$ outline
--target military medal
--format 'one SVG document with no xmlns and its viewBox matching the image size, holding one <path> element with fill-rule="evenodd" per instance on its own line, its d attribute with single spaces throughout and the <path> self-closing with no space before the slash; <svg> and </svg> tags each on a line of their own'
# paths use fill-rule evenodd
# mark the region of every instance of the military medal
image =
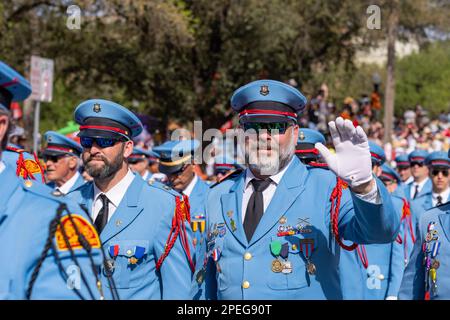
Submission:
<svg viewBox="0 0 450 320">
<path fill-rule="evenodd" d="M 236 231 L 237 227 L 236 229 L 236 224 L 234 220 L 230 218 L 230 224 L 233 232 Z"/>
<path fill-rule="evenodd" d="M 283 266 L 282 262 L 278 259 L 274 259 L 272 262 L 271 266 L 271 270 L 275 273 L 279 273 L 282 272 L 283 268 Z"/>
<path fill-rule="evenodd" d="M 134 248 L 134 252 L 133 256 L 129 257 L 128 262 L 131 265 L 136 265 L 142 257 L 143 257 L 145 253 L 145 248 L 143 247 L 137 246 Z M 130 255 L 130 250 L 129 249 L 126 253 Z"/>
<path fill-rule="evenodd" d="M 203 269 L 200 269 L 196 276 L 196 280 L 199 285 L 203 283 L 205 274 L 205 268 L 201 268 Z"/>
<path fill-rule="evenodd" d="M 287 274 L 292 273 L 292 265 L 290 261 L 286 260 L 285 262 L 284 260 L 283 266 L 282 273 Z"/>
<path fill-rule="evenodd" d="M 300 251 L 304 257 L 306 261 L 306 268 L 309 275 L 315 275 L 317 270 L 315 265 L 314 264 L 311 259 L 312 254 L 314 250 L 314 240 L 312 239 L 301 239 L 300 242 Z"/>
</svg>

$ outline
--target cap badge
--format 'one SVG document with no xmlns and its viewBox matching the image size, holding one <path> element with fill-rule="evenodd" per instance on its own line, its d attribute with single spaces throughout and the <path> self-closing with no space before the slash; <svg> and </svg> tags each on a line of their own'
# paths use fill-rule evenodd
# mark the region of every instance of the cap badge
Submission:
<svg viewBox="0 0 450 320">
<path fill-rule="evenodd" d="M 266 85 L 262 85 L 260 90 L 260 94 L 264 96 L 268 95 L 269 93 L 269 87 Z"/>
<path fill-rule="evenodd" d="M 305 138 L 304 132 L 302 131 L 300 131 L 299 135 L 299 139 L 303 141 Z"/>
<path fill-rule="evenodd" d="M 99 105 L 101 104 L 95 103 L 93 107 L 93 111 L 97 113 L 99 113 L 101 110 L 101 106 Z"/>
</svg>

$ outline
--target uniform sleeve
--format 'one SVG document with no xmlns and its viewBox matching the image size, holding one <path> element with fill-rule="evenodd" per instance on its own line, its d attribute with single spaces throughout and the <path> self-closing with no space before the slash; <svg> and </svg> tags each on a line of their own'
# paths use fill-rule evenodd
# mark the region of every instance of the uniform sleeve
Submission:
<svg viewBox="0 0 450 320">
<path fill-rule="evenodd" d="M 419 224 L 417 225 L 416 232 L 416 241 L 412 253 L 411 252 L 410 260 L 404 272 L 399 293 L 399 300 L 423 300 L 425 291 L 425 271 L 423 263 L 424 255 L 423 256 L 422 245 L 423 242 L 422 235 Z"/>
<path fill-rule="evenodd" d="M 162 299 L 169 300 L 185 300 L 192 299 L 191 295 L 191 289 L 192 273 L 185 249 L 183 247 L 181 239 L 181 231 L 172 248 L 162 264 L 160 272 Z M 173 197 L 171 206 L 168 206 L 166 212 L 160 222 L 157 235 L 155 237 L 156 242 L 155 247 L 156 260 L 164 254 L 168 237 L 171 231 L 172 220 L 175 210 L 175 200 Z M 188 245 L 190 254 L 192 259 L 194 254 L 194 250 L 191 242 L 192 238 L 192 231 L 189 223 L 185 220 L 186 231 L 188 239 Z"/>
<path fill-rule="evenodd" d="M 396 237 L 400 227 L 400 218 L 393 206 L 390 194 L 380 180 L 376 179 L 376 181 L 381 200 L 381 204 L 375 204 L 363 200 L 351 193 L 351 199 L 341 202 L 340 210 L 339 229 L 340 234 L 342 234 L 344 239 L 352 241 L 359 244 L 386 243 L 392 242 Z"/>
</svg>

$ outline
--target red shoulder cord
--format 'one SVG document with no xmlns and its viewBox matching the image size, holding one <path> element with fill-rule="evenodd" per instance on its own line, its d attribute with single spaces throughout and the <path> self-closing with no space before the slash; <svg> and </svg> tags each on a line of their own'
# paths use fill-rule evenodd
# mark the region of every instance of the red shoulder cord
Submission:
<svg viewBox="0 0 450 320">
<path fill-rule="evenodd" d="M 332 231 L 336 240 L 340 247 L 348 251 L 351 251 L 357 248 L 358 244 L 354 243 L 352 245 L 348 246 L 343 243 L 341 237 L 340 237 L 338 228 L 339 214 L 340 203 L 342 194 L 342 189 L 344 182 L 339 178 L 337 178 L 337 182 L 335 187 L 332 192 L 330 197 L 331 205 L 330 213 L 331 221 Z"/>
<path fill-rule="evenodd" d="M 25 161 L 23 154 L 24 150 L 19 148 L 17 148 L 10 146 L 6 146 L 6 150 L 14 152 L 19 153 L 19 157 L 16 163 L 17 164 L 16 173 L 17 176 L 20 176 L 22 169 L 23 171 L 23 178 L 25 179 L 29 179 L 36 180 L 36 179 L 32 173 L 26 168 Z M 44 171 L 40 163 L 36 154 L 35 152 L 34 154 L 34 158 L 40 170 L 42 179 L 42 182 L 45 183 Z"/>
<path fill-rule="evenodd" d="M 397 237 L 396 241 L 400 244 L 404 243 L 404 251 L 405 261 L 407 258 L 407 231 L 406 233 L 407 228 L 409 228 L 411 236 L 412 243 L 414 244 L 416 241 L 412 225 L 412 219 L 411 215 L 409 202 L 406 199 L 402 198 L 403 203 L 402 212 L 401 222 L 403 222 L 404 226 L 404 236 L 402 241 L 400 234 Z"/>
<path fill-rule="evenodd" d="M 364 245 L 360 245 L 356 248 L 359 257 L 362 263 L 364 268 L 367 269 L 369 264 L 365 247 Z"/>
<path fill-rule="evenodd" d="M 162 256 L 158 260 L 156 264 L 156 270 L 159 270 L 161 267 L 163 262 L 173 247 L 179 235 L 180 235 L 181 244 L 185 252 L 189 262 L 190 268 L 193 274 L 195 271 L 195 264 L 194 264 L 190 254 L 189 241 L 187 235 L 185 221 L 186 219 L 190 225 L 190 207 L 188 199 L 186 195 L 183 195 L 183 201 L 181 201 L 179 197 L 176 197 L 176 205 L 175 212 L 174 216 L 172 220 L 172 227 L 165 246 L 165 250 Z"/>
</svg>

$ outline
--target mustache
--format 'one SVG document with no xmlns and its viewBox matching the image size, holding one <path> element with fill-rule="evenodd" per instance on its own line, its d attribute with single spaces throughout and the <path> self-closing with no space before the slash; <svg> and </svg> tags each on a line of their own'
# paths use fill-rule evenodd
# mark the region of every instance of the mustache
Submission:
<svg viewBox="0 0 450 320">
<path fill-rule="evenodd" d="M 106 163 L 108 163 L 108 161 L 106 157 L 100 154 L 96 154 L 94 155 L 90 155 L 85 159 L 85 163 L 88 163 L 93 160 L 101 160 Z"/>
</svg>

